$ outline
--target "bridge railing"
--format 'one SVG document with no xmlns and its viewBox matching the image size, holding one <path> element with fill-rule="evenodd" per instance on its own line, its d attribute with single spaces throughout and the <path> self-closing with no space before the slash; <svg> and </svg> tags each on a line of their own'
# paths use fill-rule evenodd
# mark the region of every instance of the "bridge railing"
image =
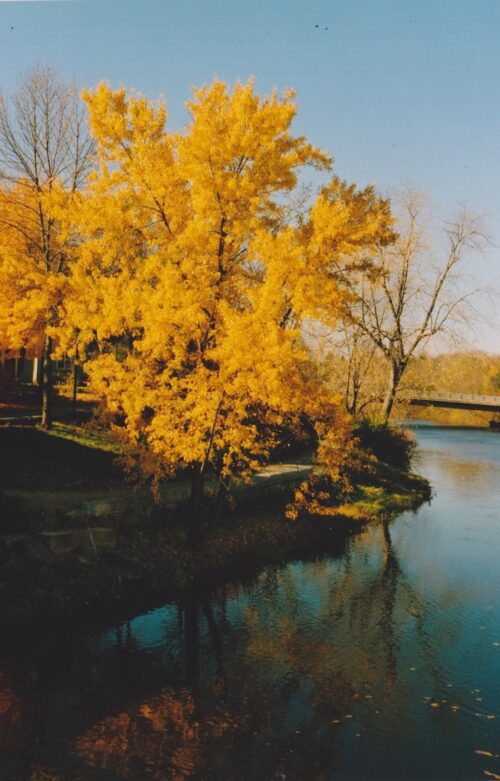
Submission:
<svg viewBox="0 0 500 781">
<path fill-rule="evenodd" d="M 496 405 L 500 404 L 500 395 L 491 395 L 469 394 L 435 391 L 415 390 L 409 389 L 401 393 L 400 399 L 401 401 L 413 399 L 444 401 L 462 401 L 472 403 L 492 404 Z"/>
</svg>

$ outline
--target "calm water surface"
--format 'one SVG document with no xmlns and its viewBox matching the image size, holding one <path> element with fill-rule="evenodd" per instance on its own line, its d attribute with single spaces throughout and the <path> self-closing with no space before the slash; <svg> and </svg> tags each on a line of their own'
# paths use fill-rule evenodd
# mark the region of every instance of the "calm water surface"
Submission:
<svg viewBox="0 0 500 781">
<path fill-rule="evenodd" d="M 47 634 L 12 650 L 12 637 L 0 659 L 0 781 L 67 781 L 196 779 L 270 781 L 349 779 L 479 779 L 500 777 L 500 432 L 425 427 L 419 430 L 418 468 L 434 485 L 435 498 L 416 513 L 405 513 L 387 525 L 373 526 L 350 542 L 342 556 L 265 569 L 249 586 L 227 585 L 214 595 L 199 594 L 99 632 L 72 639 Z"/>
</svg>

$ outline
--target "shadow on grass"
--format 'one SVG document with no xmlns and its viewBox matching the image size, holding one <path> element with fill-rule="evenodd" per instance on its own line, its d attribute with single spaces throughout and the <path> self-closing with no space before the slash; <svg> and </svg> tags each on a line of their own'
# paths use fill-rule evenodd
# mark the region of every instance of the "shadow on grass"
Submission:
<svg viewBox="0 0 500 781">
<path fill-rule="evenodd" d="M 49 434 L 37 429 L 26 427 L 0 427 L 0 489 L 9 490 L 44 491 L 67 491 L 98 490 L 113 487 L 123 487 L 124 482 L 123 472 L 117 464 L 115 454 Z"/>
</svg>

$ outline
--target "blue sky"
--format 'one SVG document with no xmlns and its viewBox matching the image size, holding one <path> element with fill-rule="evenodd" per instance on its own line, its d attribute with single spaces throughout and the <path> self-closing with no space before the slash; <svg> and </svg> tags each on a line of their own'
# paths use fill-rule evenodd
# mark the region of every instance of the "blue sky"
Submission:
<svg viewBox="0 0 500 781">
<path fill-rule="evenodd" d="M 14 89 L 17 78 L 37 63 L 55 67 L 63 77 L 89 87 L 106 78 L 113 86 L 125 85 L 155 98 L 162 94 L 167 98 L 171 128 L 181 128 L 187 117 L 184 105 L 191 87 L 219 77 L 230 82 L 254 75 L 259 93 L 291 87 L 297 91 L 299 110 L 295 128 L 315 143 L 331 151 L 336 159 L 335 173 L 360 185 L 374 182 L 385 192 L 409 183 L 426 191 L 441 209 L 452 210 L 459 202 L 484 215 L 495 245 L 484 259 L 470 260 L 469 270 L 477 275 L 479 284 L 500 286 L 500 0 L 252 0 L 52 0 L 19 0 L 0 3 L 0 87 L 7 93 Z M 484 325 L 476 343 L 500 353 L 500 330 Z M 485 303 L 489 321 L 500 329 L 500 317 Z"/>
</svg>

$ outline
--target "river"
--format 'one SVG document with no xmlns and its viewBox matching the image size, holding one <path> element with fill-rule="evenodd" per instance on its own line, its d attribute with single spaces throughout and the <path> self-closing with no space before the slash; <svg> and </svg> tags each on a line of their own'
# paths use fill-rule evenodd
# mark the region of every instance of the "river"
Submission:
<svg viewBox="0 0 500 781">
<path fill-rule="evenodd" d="M 432 502 L 387 523 L 374 524 L 348 542 L 342 555 L 269 567 L 244 584 L 226 584 L 214 594 L 192 594 L 180 604 L 169 604 L 121 624 L 75 637 L 46 633 L 19 644 L 11 637 L 0 654 L 0 781 L 94 781 L 190 779 L 209 781 L 305 781 L 389 779 L 500 779 L 500 432 L 427 426 L 416 429 L 419 445 L 416 468 L 431 480 L 435 494 Z"/>
</svg>

